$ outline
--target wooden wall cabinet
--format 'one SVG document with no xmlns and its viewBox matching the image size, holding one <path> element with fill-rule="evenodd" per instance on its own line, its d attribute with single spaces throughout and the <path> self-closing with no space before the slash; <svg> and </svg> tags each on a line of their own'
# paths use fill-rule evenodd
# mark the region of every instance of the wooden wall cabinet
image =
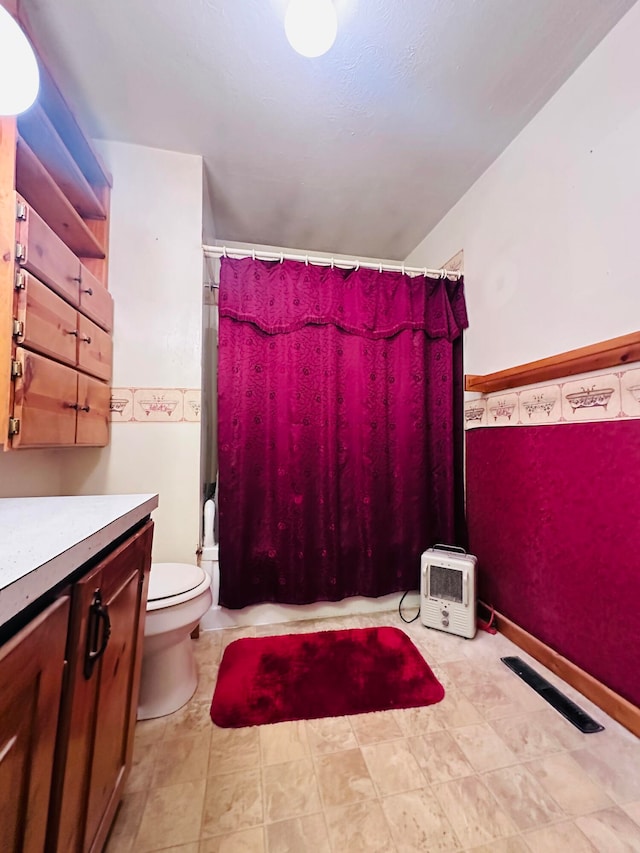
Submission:
<svg viewBox="0 0 640 853">
<path fill-rule="evenodd" d="M 20 420 L 20 429 L 12 438 L 12 447 L 47 447 L 81 445 L 90 446 L 103 446 L 108 443 L 110 394 L 109 386 L 62 364 L 17 346 L 14 363 L 16 374 L 14 378 L 14 417 Z"/>
<path fill-rule="evenodd" d="M 144 622 L 151 558 L 153 523 L 149 520 L 86 572 L 79 570 L 76 580 L 64 589 L 60 597 L 0 649 L 0 834 L 2 850 L 29 853 L 79 853 L 102 850 L 121 798 L 131 762 L 140 677 Z"/>
<path fill-rule="evenodd" d="M 44 67 L 37 103 L 19 118 L 0 118 L 0 445 L 7 449 L 77 445 L 105 446 L 109 441 L 109 407 L 112 355 L 113 301 L 107 289 L 110 177 Z"/>
</svg>

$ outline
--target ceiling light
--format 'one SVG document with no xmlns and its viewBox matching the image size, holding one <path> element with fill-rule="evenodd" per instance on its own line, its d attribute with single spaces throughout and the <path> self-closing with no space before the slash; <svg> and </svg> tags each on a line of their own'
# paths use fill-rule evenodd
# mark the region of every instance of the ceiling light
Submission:
<svg viewBox="0 0 640 853">
<path fill-rule="evenodd" d="M 307 57 L 319 57 L 328 51 L 334 43 L 337 33 L 337 15 L 332 0 L 290 0 L 285 17 L 285 33 L 292 47 L 300 54 Z"/>
<path fill-rule="evenodd" d="M 0 116 L 15 115 L 29 108 L 37 97 L 39 86 L 39 71 L 34 51 L 19 25 L 8 11 L 0 5 Z"/>
</svg>

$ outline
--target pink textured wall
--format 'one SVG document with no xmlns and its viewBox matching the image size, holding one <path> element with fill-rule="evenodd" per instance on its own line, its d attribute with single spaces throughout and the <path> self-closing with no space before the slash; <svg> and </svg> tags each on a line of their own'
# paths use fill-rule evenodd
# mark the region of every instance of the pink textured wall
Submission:
<svg viewBox="0 0 640 853">
<path fill-rule="evenodd" d="M 471 552 L 479 558 L 480 598 L 629 700 L 640 706 L 640 420 L 530 427 L 497 427 L 467 431 L 467 512 Z"/>
</svg>

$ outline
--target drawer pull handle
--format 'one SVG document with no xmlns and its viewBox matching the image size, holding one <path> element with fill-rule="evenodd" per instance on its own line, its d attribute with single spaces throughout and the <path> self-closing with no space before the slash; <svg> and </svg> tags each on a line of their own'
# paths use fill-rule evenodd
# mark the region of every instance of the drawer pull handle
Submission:
<svg viewBox="0 0 640 853">
<path fill-rule="evenodd" d="M 79 411 L 86 412 L 90 412 L 90 407 L 89 405 L 79 406 Z"/>
<path fill-rule="evenodd" d="M 67 330 L 67 334 L 70 335 L 78 337 L 79 331 L 76 329 L 72 329 L 74 330 Z"/>
<path fill-rule="evenodd" d="M 79 407 L 77 403 L 69 403 L 67 402 L 63 404 L 65 409 L 66 408 L 73 409 L 77 411 Z"/>
<path fill-rule="evenodd" d="M 17 740 L 17 735 L 15 735 L 7 741 L 0 751 L 0 764 L 4 760 L 14 746 Z"/>
<path fill-rule="evenodd" d="M 88 336 L 84 334 L 81 334 L 80 336 L 80 340 L 89 344 L 91 343 L 91 336 Z"/>
<path fill-rule="evenodd" d="M 102 603 L 101 590 L 95 590 L 92 603 L 89 609 L 89 618 L 87 628 L 87 641 L 84 665 L 84 677 L 88 680 L 91 676 L 96 663 L 106 650 L 111 631 L 111 625 L 107 605 Z M 102 626 L 102 636 L 99 641 L 100 630 Z"/>
<path fill-rule="evenodd" d="M 72 281 L 78 282 L 80 285 L 82 282 L 82 276 L 80 273 L 80 275 L 76 277 L 72 277 Z"/>
<path fill-rule="evenodd" d="M 93 295 L 93 291 L 92 288 L 85 288 L 87 289 L 82 289 L 81 293 L 86 293 L 87 295 L 91 296 Z"/>
</svg>

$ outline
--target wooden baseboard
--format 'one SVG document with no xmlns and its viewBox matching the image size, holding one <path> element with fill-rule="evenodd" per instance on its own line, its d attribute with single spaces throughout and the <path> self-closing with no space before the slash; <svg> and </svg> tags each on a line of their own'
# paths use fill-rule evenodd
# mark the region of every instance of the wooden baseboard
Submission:
<svg viewBox="0 0 640 853">
<path fill-rule="evenodd" d="M 502 634 L 577 690 L 611 717 L 640 738 L 640 709 L 636 706 L 603 684 L 595 678 L 503 615 L 495 612 L 495 626 Z"/>
</svg>

